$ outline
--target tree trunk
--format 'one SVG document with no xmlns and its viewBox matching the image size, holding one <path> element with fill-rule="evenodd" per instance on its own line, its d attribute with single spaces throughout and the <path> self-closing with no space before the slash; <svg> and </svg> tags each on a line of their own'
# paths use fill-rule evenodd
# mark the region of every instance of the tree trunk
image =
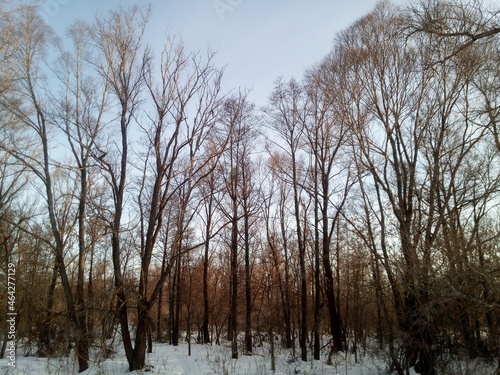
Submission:
<svg viewBox="0 0 500 375">
<path fill-rule="evenodd" d="M 280 221 L 281 233 L 283 244 L 285 268 L 285 276 L 284 299 L 283 305 L 284 309 L 285 333 L 285 348 L 288 349 L 292 348 L 293 343 L 292 338 L 291 317 L 290 294 L 290 280 L 289 265 L 288 246 L 288 242 L 285 224 L 285 205 L 284 199 L 280 206 Z"/>
<path fill-rule="evenodd" d="M 320 360 L 320 346 L 319 323 L 320 295 L 320 257 L 319 234 L 319 202 L 318 181 L 317 158 L 315 158 L 314 179 L 314 278 L 315 292 L 314 315 L 314 337 L 313 358 L 316 360 Z M 317 131 L 316 129 L 315 148 L 317 151 Z"/>
<path fill-rule="evenodd" d="M 173 299 L 173 308 L 172 331 L 172 345 L 177 347 L 179 343 L 180 325 L 180 316 L 181 290 L 181 261 L 179 253 L 176 260 L 176 270 L 174 276 L 175 284 L 174 282 Z"/>
<path fill-rule="evenodd" d="M 238 281 L 238 262 L 237 258 L 238 254 L 238 209 L 236 195 L 233 194 L 232 201 L 233 199 L 232 225 L 231 248 L 231 266 L 232 290 L 230 311 L 231 323 L 230 331 L 232 335 L 231 339 L 232 343 L 232 359 L 238 359 L 237 334 L 237 315 Z"/>
<path fill-rule="evenodd" d="M 156 340 L 161 340 L 162 338 L 162 330 L 161 321 L 162 317 L 163 297 L 163 291 L 164 287 L 162 286 L 159 291 L 158 302 L 157 318 L 156 331 Z M 166 235 L 165 238 L 163 253 L 162 260 L 162 264 L 161 269 L 163 273 L 165 270 L 166 261 L 167 255 L 167 247 L 168 235 Z"/>
<path fill-rule="evenodd" d="M 330 241 L 328 219 L 328 197 L 326 193 L 328 190 L 328 186 L 324 181 L 323 192 L 322 225 L 323 225 L 323 265 L 325 280 L 325 293 L 327 297 L 327 304 L 329 313 L 331 334 L 333 339 L 333 344 L 332 349 L 334 353 L 344 350 L 345 340 L 341 318 L 337 309 L 337 305 L 335 297 L 334 281 L 330 258 Z"/>
<path fill-rule="evenodd" d="M 247 204 L 247 199 L 245 196 L 244 203 L 245 212 L 244 217 L 244 225 L 245 259 L 245 285 L 246 307 L 246 316 L 245 335 L 246 353 L 252 353 L 252 312 L 251 289 L 250 260 L 250 254 L 249 221 L 249 214 Z"/>
<path fill-rule="evenodd" d="M 211 227 L 212 213 L 213 195 L 211 190 L 210 194 L 207 211 L 207 220 L 205 228 L 205 244 L 204 251 L 203 274 L 203 299 L 204 307 L 202 329 L 203 339 L 203 343 L 207 344 L 211 342 L 210 338 L 209 329 L 209 308 L 208 285 L 208 275 L 209 255 L 210 245 Z"/>
<path fill-rule="evenodd" d="M 300 337 L 301 357 L 302 361 L 307 361 L 307 337 L 308 333 L 307 322 L 307 280 L 305 262 L 305 252 L 301 229 L 299 201 L 298 183 L 295 157 L 295 153 L 292 153 L 292 171 L 294 199 L 294 209 L 296 225 L 300 267 L 301 291 L 301 333 Z"/>
<path fill-rule="evenodd" d="M 129 371 L 139 370 L 145 368 L 145 359 L 147 340 L 147 329 L 148 321 L 147 313 L 146 309 L 142 308 L 141 307 L 138 317 L 136 332 L 135 337 L 135 347 L 133 351 L 133 356 L 132 365 Z M 143 300 L 138 303 L 143 303 Z"/>
<path fill-rule="evenodd" d="M 87 311 L 85 301 L 85 297 L 84 286 L 86 249 L 85 242 L 85 208 L 87 196 L 87 171 L 85 163 L 81 166 L 80 179 L 81 190 L 80 194 L 78 213 L 79 247 L 78 272 L 76 294 L 76 299 L 77 307 L 76 318 L 78 326 L 77 347 L 77 353 L 79 365 L 79 373 L 84 371 L 88 368 L 89 354 L 89 339 L 87 325 Z"/>
<path fill-rule="evenodd" d="M 87 305 L 89 312 L 87 315 L 87 319 L 88 323 L 87 325 L 89 329 L 88 336 L 89 334 L 89 344 L 93 342 L 95 338 L 94 321 L 94 297 L 93 274 L 94 259 L 95 239 L 95 235 L 92 235 L 92 239 L 90 257 L 90 263 L 88 273 L 87 299 Z"/>
</svg>

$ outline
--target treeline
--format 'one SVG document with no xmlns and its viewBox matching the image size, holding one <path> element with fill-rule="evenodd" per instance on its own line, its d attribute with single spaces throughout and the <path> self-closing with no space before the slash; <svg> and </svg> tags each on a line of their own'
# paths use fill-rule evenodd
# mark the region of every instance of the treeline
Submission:
<svg viewBox="0 0 500 375">
<path fill-rule="evenodd" d="M 477 358 L 498 359 L 500 311 L 499 194 L 500 183 L 499 94 L 498 11 L 477 2 L 428 1 L 403 8 L 385 2 L 336 36 L 331 52 L 299 80 L 278 78 L 265 108 L 256 108 L 248 99 L 248 92 L 222 93 L 223 70 L 214 66 L 211 55 L 187 53 L 177 37 L 166 37 L 164 50 L 153 54 L 143 37 L 152 9 L 139 7 L 121 8 L 97 17 L 92 25 L 76 22 L 61 41 L 37 14 L 36 8 L 2 9 L 0 58 L 0 210 L 2 273 L 1 296 L 2 357 L 7 346 L 7 265 L 16 264 L 17 346 L 27 355 L 52 356 L 75 351 L 81 372 L 89 367 L 91 348 L 101 348 L 105 357 L 122 344 L 131 370 L 142 369 L 154 340 L 178 345 L 182 338 L 200 343 L 231 342 L 233 359 L 266 342 L 286 348 L 304 361 L 320 358 L 322 350 L 327 350 L 329 363 L 337 352 L 378 347 L 387 357 L 391 370 L 404 375 L 410 366 L 422 374 L 445 373 L 450 362 Z"/>
</svg>

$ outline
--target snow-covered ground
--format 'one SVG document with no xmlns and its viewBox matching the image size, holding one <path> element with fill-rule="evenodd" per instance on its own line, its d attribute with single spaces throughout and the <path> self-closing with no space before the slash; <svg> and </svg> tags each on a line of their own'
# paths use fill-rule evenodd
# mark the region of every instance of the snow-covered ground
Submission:
<svg viewBox="0 0 500 375">
<path fill-rule="evenodd" d="M 173 375 L 221 374 L 256 375 L 274 374 L 279 375 L 292 375 L 301 374 L 305 375 L 322 374 L 376 375 L 388 373 L 386 362 L 382 359 L 367 355 L 359 356 L 357 364 L 353 354 L 343 354 L 333 357 L 331 366 L 326 364 L 326 357 L 320 361 L 302 362 L 299 358 L 293 359 L 290 351 L 277 348 L 276 359 L 276 371 L 272 373 L 270 354 L 268 348 L 256 348 L 254 355 L 250 356 L 240 355 L 238 360 L 231 359 L 231 351 L 229 346 L 192 345 L 192 355 L 188 356 L 188 345 L 184 343 L 176 347 L 166 344 L 155 344 L 153 353 L 148 356 L 146 368 L 135 373 L 146 375 L 164 374 Z M 11 375 L 69 375 L 78 374 L 78 367 L 74 356 L 48 359 L 42 358 L 17 356 L 15 364 L 16 368 L 10 367 L 8 359 L 0 359 L 0 374 Z M 94 360 L 89 369 L 81 374 L 86 375 L 107 375 L 130 374 L 124 353 L 121 351 L 106 360 Z M 486 369 L 476 367 L 467 369 L 463 368 L 453 373 L 460 374 L 494 374 Z M 410 374 L 416 374 L 410 370 Z"/>
<path fill-rule="evenodd" d="M 232 374 L 255 375 L 274 374 L 278 375 L 307 374 L 341 374 L 362 375 L 387 374 L 387 367 L 383 360 L 365 356 L 355 363 L 353 354 L 334 356 L 331 365 L 326 365 L 326 357 L 322 361 L 302 362 L 299 358 L 293 359 L 290 351 L 277 348 L 276 359 L 276 371 L 272 373 L 270 354 L 268 348 L 256 348 L 254 356 L 246 356 L 240 353 L 239 359 L 235 360 L 231 359 L 231 349 L 227 346 L 192 345 L 192 355 L 188 356 L 188 345 L 184 343 L 176 347 L 166 344 L 155 344 L 153 353 L 147 357 L 147 368 L 136 373 L 147 375 L 162 374 L 174 375 L 201 374 Z M 74 357 L 50 358 L 52 359 L 20 356 L 16 358 L 15 369 L 8 365 L 9 359 L 0 359 L 0 374 L 17 375 L 67 375 L 78 374 L 78 367 Z M 104 361 L 93 361 L 90 368 L 81 375 L 105 375 L 130 374 L 124 353 L 120 352 Z"/>
</svg>

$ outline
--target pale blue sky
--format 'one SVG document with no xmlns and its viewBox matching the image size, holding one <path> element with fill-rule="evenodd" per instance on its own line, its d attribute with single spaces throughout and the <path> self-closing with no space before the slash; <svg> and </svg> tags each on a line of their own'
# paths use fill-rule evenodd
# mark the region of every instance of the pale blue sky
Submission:
<svg viewBox="0 0 500 375">
<path fill-rule="evenodd" d="M 250 97 L 258 105 L 265 105 L 276 78 L 280 76 L 300 78 L 306 69 L 321 60 L 330 50 L 336 33 L 345 28 L 374 8 L 377 0 L 301 0 L 152 0 L 153 14 L 147 32 L 146 38 L 159 55 L 163 44 L 165 32 L 180 34 L 188 51 L 205 51 L 209 48 L 217 52 L 215 60 L 218 67 L 226 66 L 223 87 L 225 91 L 246 87 L 252 90 Z M 147 3 L 130 0 L 44 0 L 40 10 L 47 22 L 53 26 L 60 36 L 70 23 L 79 17 L 91 22 L 97 12 L 101 14 L 122 4 L 138 4 Z"/>
</svg>

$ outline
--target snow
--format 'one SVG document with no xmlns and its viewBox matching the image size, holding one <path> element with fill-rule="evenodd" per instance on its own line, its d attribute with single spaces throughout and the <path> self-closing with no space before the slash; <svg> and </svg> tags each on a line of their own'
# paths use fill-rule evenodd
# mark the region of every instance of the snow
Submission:
<svg viewBox="0 0 500 375">
<path fill-rule="evenodd" d="M 238 360 L 231 359 L 231 349 L 229 344 L 218 346 L 192 344 L 192 356 L 188 356 L 188 346 L 185 342 L 176 347 L 166 344 L 155 343 L 152 354 L 147 355 L 146 368 L 131 374 L 136 375 L 158 375 L 162 374 L 175 375 L 205 375 L 212 374 L 231 375 L 334 375 L 376 375 L 389 374 L 387 365 L 388 361 L 383 352 L 372 351 L 373 355 L 365 354 L 359 354 L 357 363 L 353 353 L 342 353 L 333 356 L 331 365 L 326 364 L 326 348 L 320 361 L 301 362 L 300 358 L 293 358 L 291 350 L 285 350 L 276 345 L 276 371 L 272 373 L 269 347 L 256 347 L 254 355 L 245 355 L 241 353 Z M 0 375 L 78 375 L 78 366 L 74 355 L 68 357 L 44 358 L 18 355 L 16 359 L 16 367 L 12 368 L 9 364 L 9 358 L 0 359 Z M 103 360 L 100 350 L 96 348 L 92 355 L 93 359 L 89 369 L 79 374 L 86 375 L 107 375 L 130 374 L 124 352 L 120 349 L 108 359 Z M 456 375 L 465 374 L 474 374 L 489 375 L 498 374 L 498 365 L 496 361 L 475 360 L 451 362 L 446 369 L 442 369 L 437 372 Z M 409 375 L 416 375 L 413 369 L 410 369 Z"/>
<path fill-rule="evenodd" d="M 326 357 L 319 361 L 303 362 L 298 358 L 294 359 L 290 350 L 276 348 L 276 371 L 272 373 L 269 348 L 256 348 L 254 354 L 248 356 L 240 353 L 238 360 L 231 359 L 231 350 L 229 346 L 192 345 L 192 355 L 188 357 L 188 346 L 186 342 L 176 347 L 166 344 L 154 344 L 153 353 L 148 355 L 146 368 L 135 373 L 137 374 L 150 375 L 161 374 L 183 375 L 192 374 L 212 374 L 265 375 L 269 374 L 284 375 L 301 374 L 305 375 L 322 374 L 377 375 L 387 373 L 387 366 L 383 359 L 366 355 L 359 358 L 359 363 L 355 362 L 353 354 L 340 353 L 332 358 L 332 365 L 326 365 Z M 8 365 L 8 359 L 0 359 L 0 373 L 8 375 L 67 375 L 78 374 L 78 367 L 74 356 L 67 357 L 51 358 L 24 357 L 20 355 L 16 359 L 16 369 Z M 106 375 L 129 374 L 128 365 L 123 350 L 119 352 L 106 360 L 93 360 L 89 369 L 81 374 L 86 375 Z M 92 358 L 100 358 L 97 354 Z"/>
</svg>

